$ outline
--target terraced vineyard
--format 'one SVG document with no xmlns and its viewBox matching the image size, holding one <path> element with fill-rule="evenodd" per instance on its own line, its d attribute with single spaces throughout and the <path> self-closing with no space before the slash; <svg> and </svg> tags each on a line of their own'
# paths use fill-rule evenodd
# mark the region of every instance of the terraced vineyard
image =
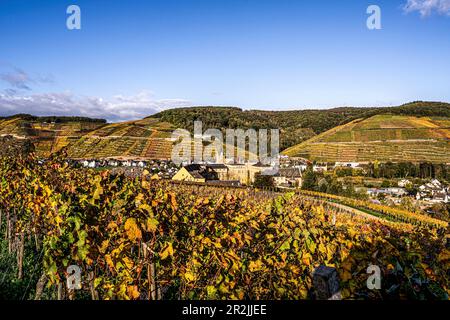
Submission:
<svg viewBox="0 0 450 320">
<path fill-rule="evenodd" d="M 170 158 L 172 149 L 171 132 L 175 129 L 172 125 L 150 118 L 144 120 L 110 124 L 78 121 L 62 123 L 49 123 L 36 120 L 31 121 L 20 117 L 0 120 L 0 135 L 10 135 L 22 139 L 30 139 L 35 146 L 37 155 L 41 157 L 47 157 L 67 146 L 68 155 L 73 158 L 97 158 L 120 157 L 164 159 Z"/>
<path fill-rule="evenodd" d="M 149 159 L 166 159 L 170 158 L 172 148 L 171 133 L 174 129 L 170 124 L 161 122 L 156 119 L 148 118 L 143 120 L 119 123 L 109 124 L 97 130 L 92 131 L 84 137 L 72 144 L 68 148 L 68 155 L 73 158 L 96 158 L 125 157 Z"/>
<path fill-rule="evenodd" d="M 376 160 L 383 161 L 410 161 L 415 162 L 426 161 L 444 163 L 450 162 L 450 120 L 446 118 L 415 117 L 392 115 L 377 115 L 364 120 L 356 120 L 345 125 L 334 128 L 307 141 L 284 151 L 284 155 L 297 156 L 319 161 L 350 161 L 367 162 Z"/>
<path fill-rule="evenodd" d="M 58 151 L 81 138 L 87 133 L 104 125 L 103 123 L 97 122 L 90 122 L 76 121 L 64 123 L 51 123 L 36 121 L 31 121 L 18 117 L 17 118 L 0 120 L 0 135 L 12 135 L 17 138 L 24 139 L 31 139 L 35 146 L 37 154 L 42 157 L 47 157 L 51 154 Z"/>
</svg>

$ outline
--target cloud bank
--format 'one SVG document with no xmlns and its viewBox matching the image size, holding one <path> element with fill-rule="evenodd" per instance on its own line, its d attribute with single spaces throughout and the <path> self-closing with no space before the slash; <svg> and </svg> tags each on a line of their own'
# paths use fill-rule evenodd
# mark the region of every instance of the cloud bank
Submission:
<svg viewBox="0 0 450 320">
<path fill-rule="evenodd" d="M 0 93 L 0 115 L 5 116 L 20 113 L 25 113 L 40 116 L 56 115 L 59 116 L 80 116 L 106 119 L 111 122 L 124 121 L 138 119 L 151 115 L 165 109 L 179 107 L 190 106 L 190 101 L 182 99 L 155 99 L 152 93 L 148 91 L 144 91 L 134 96 L 127 96 L 117 95 L 110 99 L 106 99 L 98 97 L 93 97 L 77 96 L 71 93 L 51 93 L 20 95 L 11 94 L 11 92 L 5 91 L 5 93 Z"/>
<path fill-rule="evenodd" d="M 408 0 L 406 4 L 403 7 L 404 12 L 409 13 L 418 11 L 422 17 L 426 17 L 431 15 L 432 13 L 436 13 L 442 15 L 450 16 L 450 0 Z"/>
<path fill-rule="evenodd" d="M 188 100 L 180 99 L 156 99 L 151 91 L 143 91 L 136 95 L 132 96 L 117 95 L 107 99 L 101 97 L 97 97 L 76 95 L 70 92 L 66 92 L 34 93 L 34 87 L 43 84 L 54 84 L 55 81 L 51 75 L 43 76 L 40 74 L 35 74 L 31 75 L 27 72 L 13 65 L 0 62 L 0 81 L 7 85 L 2 92 L 0 90 L 0 116 L 7 116 L 19 113 L 24 113 L 39 116 L 78 116 L 107 119 L 110 122 L 114 122 L 140 119 L 168 108 L 183 107 L 191 105 Z"/>
</svg>

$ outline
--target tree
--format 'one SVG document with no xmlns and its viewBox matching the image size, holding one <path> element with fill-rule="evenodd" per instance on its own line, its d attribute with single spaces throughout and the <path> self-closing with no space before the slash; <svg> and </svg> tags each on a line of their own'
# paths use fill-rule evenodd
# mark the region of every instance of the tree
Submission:
<svg viewBox="0 0 450 320">
<path fill-rule="evenodd" d="M 402 197 L 400 205 L 401 205 L 401 209 L 403 209 L 411 212 L 415 212 L 416 210 L 416 206 L 412 200 L 412 198 L 410 197 Z"/>
<path fill-rule="evenodd" d="M 327 193 L 333 194 L 340 195 L 343 193 L 343 188 L 342 183 L 337 180 L 338 179 L 333 178 L 328 186 L 328 187 Z"/>
<path fill-rule="evenodd" d="M 317 176 L 315 172 L 313 171 L 313 167 L 311 166 L 309 166 L 305 172 L 303 176 L 303 179 L 302 188 L 306 190 L 312 190 L 312 191 L 316 190 L 317 184 Z"/>
<path fill-rule="evenodd" d="M 375 160 L 373 166 L 373 177 L 378 178 L 380 176 L 380 172 L 379 165 L 380 165 L 378 160 Z"/>
<path fill-rule="evenodd" d="M 391 186 L 391 184 L 389 180 L 383 180 L 382 184 L 381 185 L 382 188 L 387 188 Z"/>
<path fill-rule="evenodd" d="M 259 173 L 258 172 L 255 176 L 254 186 L 258 188 L 269 188 L 274 187 L 273 178 L 272 176 L 267 175 L 263 175 Z"/>
<path fill-rule="evenodd" d="M 328 182 L 325 178 L 321 178 L 318 183 L 318 187 L 320 192 L 325 193 L 327 193 L 329 187 L 329 183 Z"/>
</svg>

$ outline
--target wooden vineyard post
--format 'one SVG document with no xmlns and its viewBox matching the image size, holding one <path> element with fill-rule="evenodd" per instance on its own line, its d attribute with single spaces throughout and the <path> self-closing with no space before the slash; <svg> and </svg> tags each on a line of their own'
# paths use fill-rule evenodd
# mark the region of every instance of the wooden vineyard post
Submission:
<svg viewBox="0 0 450 320">
<path fill-rule="evenodd" d="M 18 272 L 18 279 L 22 279 L 23 271 L 23 264 L 24 246 L 24 233 L 20 233 L 20 235 L 17 253 Z"/>
<path fill-rule="evenodd" d="M 339 286 L 339 280 L 338 275 L 336 269 L 324 266 L 320 266 L 313 272 L 313 284 L 315 296 L 316 300 L 340 300 L 342 299 Z"/>
<path fill-rule="evenodd" d="M 59 282 L 57 285 L 57 300 L 64 300 L 64 287 L 62 282 Z"/>
<path fill-rule="evenodd" d="M 150 291 L 151 289 L 151 296 L 152 300 L 157 300 L 157 295 L 156 278 L 156 272 L 155 265 L 154 263 L 150 263 L 151 284 Z"/>
<path fill-rule="evenodd" d="M 74 300 L 75 298 L 75 290 L 73 289 L 68 289 L 68 299 L 70 300 Z"/>
<path fill-rule="evenodd" d="M 154 300 L 158 300 L 156 281 L 156 270 L 154 262 L 151 262 L 151 255 L 149 255 L 149 251 L 150 251 L 147 244 L 143 242 L 143 248 L 144 258 L 147 264 L 147 278 L 149 286 L 148 291 L 148 299 Z"/>
<path fill-rule="evenodd" d="M 36 249 L 37 250 L 41 249 L 40 248 L 38 237 L 36 230 L 35 228 L 34 231 L 34 238 Z"/>
<path fill-rule="evenodd" d="M 37 285 L 36 284 L 36 289 L 35 300 L 40 300 L 46 283 L 47 281 L 47 276 L 44 272 L 39 279 Z"/>
<path fill-rule="evenodd" d="M 147 269 L 147 276 L 148 286 L 147 299 L 150 300 L 151 300 L 151 276 L 149 264 L 148 265 L 147 258 L 148 256 L 147 247 L 146 243 L 142 243 L 143 254 L 144 260 L 147 265 L 146 267 Z"/>
<path fill-rule="evenodd" d="M 93 271 L 92 271 L 90 272 L 89 273 L 89 287 L 91 294 L 91 299 L 94 300 L 99 300 L 98 292 L 95 289 L 94 281 L 95 279 L 95 275 Z"/>
<path fill-rule="evenodd" d="M 8 248 L 10 254 L 9 234 L 9 225 L 10 227 L 9 217 L 10 215 L 8 210 L 6 215 L 5 230 L 5 240 L 8 240 Z"/>
</svg>

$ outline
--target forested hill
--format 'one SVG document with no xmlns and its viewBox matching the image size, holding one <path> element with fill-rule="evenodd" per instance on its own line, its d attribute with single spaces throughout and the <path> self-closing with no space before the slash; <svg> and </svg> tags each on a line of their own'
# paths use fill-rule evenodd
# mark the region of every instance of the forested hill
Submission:
<svg viewBox="0 0 450 320">
<path fill-rule="evenodd" d="M 84 122 L 89 123 L 96 123 L 105 124 L 107 121 L 104 119 L 90 118 L 86 117 L 74 116 L 35 116 L 28 114 L 17 114 L 5 117 L 0 117 L 0 120 L 7 120 L 18 119 L 28 121 L 54 123 Z"/>
<path fill-rule="evenodd" d="M 414 102 L 395 107 L 374 108 L 365 113 L 363 118 L 366 119 L 375 115 L 382 114 L 402 115 L 406 116 L 425 117 L 450 117 L 450 103 L 436 102 L 417 101 Z"/>
<path fill-rule="evenodd" d="M 202 120 L 204 128 L 240 128 L 244 129 L 253 128 L 257 129 L 264 128 L 281 128 L 281 137 L 280 146 L 282 150 L 297 144 L 325 131 L 360 118 L 368 118 L 378 114 L 388 114 L 419 116 L 427 116 L 450 117 L 450 104 L 438 102 L 426 102 L 418 101 L 395 107 L 378 107 L 364 108 L 346 107 L 323 110 L 270 111 L 252 110 L 244 110 L 233 107 L 197 107 L 170 109 L 151 116 L 170 123 L 179 128 L 183 128 L 192 131 L 194 120 Z"/>
</svg>

